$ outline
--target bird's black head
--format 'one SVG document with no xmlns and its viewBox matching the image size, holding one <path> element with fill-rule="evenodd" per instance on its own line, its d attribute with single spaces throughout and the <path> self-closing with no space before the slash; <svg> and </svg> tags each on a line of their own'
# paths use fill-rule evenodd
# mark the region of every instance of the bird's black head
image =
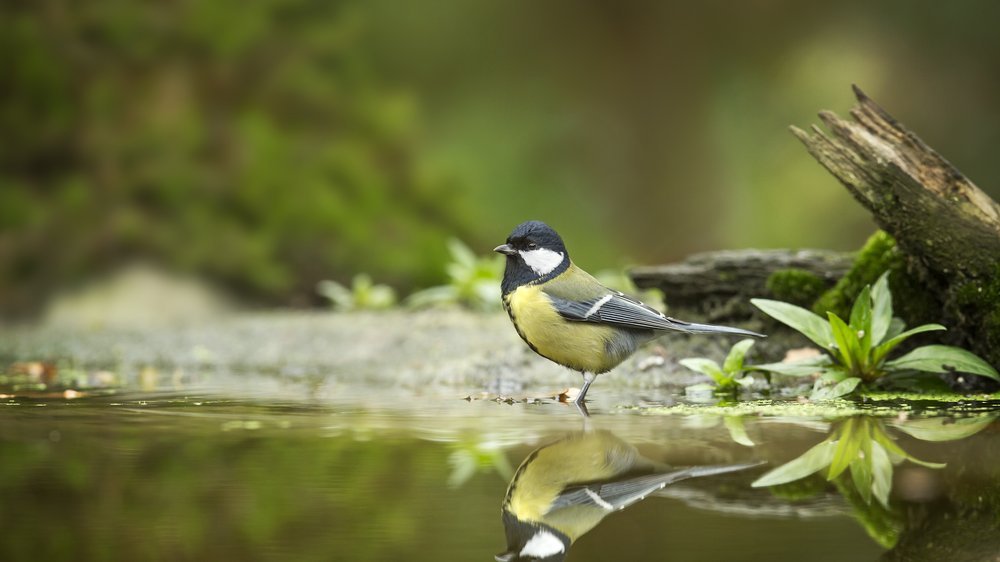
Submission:
<svg viewBox="0 0 1000 562">
<path fill-rule="evenodd" d="M 499 562 L 532 561 L 559 562 L 564 561 L 572 541 L 568 536 L 550 526 L 539 523 L 530 523 L 520 520 L 509 511 L 505 509 L 503 513 L 503 520 L 507 542 L 507 550 L 494 558 Z"/>
<path fill-rule="evenodd" d="M 501 289 L 505 295 L 522 285 L 548 280 L 563 272 L 570 264 L 568 252 L 561 238 L 557 232 L 541 221 L 528 221 L 517 226 L 508 237 L 505 244 L 499 246 L 494 250 L 507 256 L 506 267 Z"/>
</svg>

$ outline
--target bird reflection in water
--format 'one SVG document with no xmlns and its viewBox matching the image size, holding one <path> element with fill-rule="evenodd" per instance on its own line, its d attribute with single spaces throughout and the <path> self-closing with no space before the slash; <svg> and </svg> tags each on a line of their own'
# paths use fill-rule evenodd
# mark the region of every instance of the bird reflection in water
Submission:
<svg viewBox="0 0 1000 562">
<path fill-rule="evenodd" d="M 750 463 L 679 468 L 672 468 L 643 457 L 636 448 L 607 431 L 584 431 L 533 451 L 518 468 L 507 490 L 502 507 L 502 515 L 507 544 L 506 551 L 496 556 L 496 561 L 536 560 L 555 561 L 564 560 L 571 545 L 610 514 L 635 504 L 648 496 L 677 481 L 744 470 L 761 464 Z"/>
</svg>

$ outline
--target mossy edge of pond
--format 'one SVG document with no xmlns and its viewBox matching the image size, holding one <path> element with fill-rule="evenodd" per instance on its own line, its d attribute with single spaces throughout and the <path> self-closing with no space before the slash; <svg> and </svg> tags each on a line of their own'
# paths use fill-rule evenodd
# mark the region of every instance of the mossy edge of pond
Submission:
<svg viewBox="0 0 1000 562">
<path fill-rule="evenodd" d="M 789 400 L 753 400 L 724 404 L 708 404 L 684 403 L 665 406 L 644 406 L 632 405 L 620 406 L 623 411 L 635 411 L 644 415 L 705 415 L 812 418 L 832 419 L 861 415 L 882 417 L 915 416 L 925 417 L 944 416 L 971 417 L 996 414 L 1000 409 L 1000 393 L 971 395 L 945 394 L 926 395 L 914 393 L 881 392 L 865 394 L 858 400 L 843 399 L 813 402 L 809 401 L 804 402 Z"/>
</svg>

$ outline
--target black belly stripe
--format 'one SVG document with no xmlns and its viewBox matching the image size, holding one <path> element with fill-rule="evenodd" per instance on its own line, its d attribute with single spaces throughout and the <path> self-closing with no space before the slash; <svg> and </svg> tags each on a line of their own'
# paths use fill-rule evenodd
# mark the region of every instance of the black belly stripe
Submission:
<svg viewBox="0 0 1000 562">
<path fill-rule="evenodd" d="M 515 329 L 519 336 L 528 346 L 535 353 L 547 359 L 528 339 L 522 331 L 514 314 L 511 307 L 510 307 L 507 299 L 504 299 L 504 306 Z"/>
</svg>

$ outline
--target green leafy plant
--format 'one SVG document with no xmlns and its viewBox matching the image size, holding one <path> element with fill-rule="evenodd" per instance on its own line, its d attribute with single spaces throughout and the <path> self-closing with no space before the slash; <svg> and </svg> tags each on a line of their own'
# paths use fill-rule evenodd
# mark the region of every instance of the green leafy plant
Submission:
<svg viewBox="0 0 1000 562">
<path fill-rule="evenodd" d="M 396 303 L 396 293 L 390 286 L 379 284 L 374 284 L 370 276 L 362 273 L 354 276 L 350 288 L 334 281 L 326 280 L 319 282 L 317 286 L 317 293 L 330 300 L 335 309 L 344 311 L 384 309 L 389 308 Z"/>
<path fill-rule="evenodd" d="M 680 364 L 694 371 L 702 373 L 710 377 L 714 383 L 714 392 L 720 394 L 727 393 L 734 394 L 742 387 L 748 387 L 753 384 L 753 377 L 749 375 L 744 375 L 744 361 L 747 353 L 754 343 L 753 339 L 744 339 L 733 345 L 722 366 L 709 358 L 688 358 L 680 360 Z"/>
<path fill-rule="evenodd" d="M 888 285 L 888 273 L 884 273 L 874 285 L 864 287 L 854 304 L 847 323 L 833 312 L 828 312 L 826 320 L 808 310 L 788 303 L 764 299 L 752 299 L 752 303 L 766 314 L 800 332 L 824 350 L 826 354 L 794 362 L 757 365 L 751 368 L 791 376 L 805 376 L 820 373 L 810 397 L 817 400 L 834 398 L 850 394 L 863 384 L 871 384 L 886 376 L 916 371 L 939 373 L 954 371 L 976 374 L 1000 381 L 1000 372 L 971 352 L 957 347 L 941 345 L 922 346 L 894 360 L 888 360 L 889 354 L 906 339 L 920 333 L 947 329 L 939 324 L 927 324 L 908 330 L 900 319 L 893 317 L 892 300 Z"/>
<path fill-rule="evenodd" d="M 494 255 L 479 257 L 460 240 L 452 239 L 447 243 L 452 260 L 445 266 L 449 280 L 448 284 L 419 291 L 409 296 L 406 302 L 411 306 L 417 307 L 446 304 L 459 304 L 480 310 L 494 310 L 499 308 L 501 304 L 500 285 L 504 264 L 502 256 Z"/>
</svg>

